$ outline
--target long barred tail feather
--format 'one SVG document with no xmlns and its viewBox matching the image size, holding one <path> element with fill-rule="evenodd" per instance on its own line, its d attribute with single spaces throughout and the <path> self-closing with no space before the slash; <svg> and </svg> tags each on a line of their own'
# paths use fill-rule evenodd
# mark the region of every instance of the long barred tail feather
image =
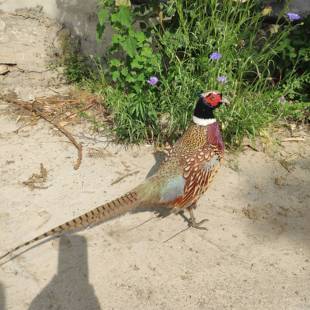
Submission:
<svg viewBox="0 0 310 310">
<path fill-rule="evenodd" d="M 101 222 L 115 217 L 124 214 L 129 211 L 134 209 L 140 205 L 141 200 L 138 195 L 137 191 L 132 191 L 114 200 L 104 204 L 84 214 L 54 228 L 50 230 L 45 233 L 38 236 L 18 246 L 4 254 L 5 255 L 0 256 L 0 260 L 14 253 L 19 250 L 32 244 L 40 240 L 50 237 L 58 236 L 66 232 L 71 232 L 88 227 L 88 226 L 97 224 Z"/>
</svg>

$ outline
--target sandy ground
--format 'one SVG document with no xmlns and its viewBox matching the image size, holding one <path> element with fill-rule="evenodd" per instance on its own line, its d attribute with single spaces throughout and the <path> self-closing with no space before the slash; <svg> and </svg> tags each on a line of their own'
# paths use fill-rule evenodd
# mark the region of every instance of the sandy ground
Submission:
<svg viewBox="0 0 310 310">
<path fill-rule="evenodd" d="M 129 214 L 82 232 L 44 243 L 0 267 L 0 310 L 51 310 L 144 309 L 294 309 L 299 310 L 310 309 L 310 136 L 303 132 L 304 142 L 285 142 L 277 148 L 277 157 L 252 150 L 229 156 L 209 191 L 200 201 L 196 214 L 198 219 L 207 218 L 208 231 L 189 229 L 181 216 L 172 215 L 163 219 L 155 217 L 152 212 Z M 124 193 L 140 182 L 157 167 L 152 145 L 128 148 L 108 143 L 104 137 L 92 135 L 85 123 L 70 129 L 84 146 L 84 158 L 80 169 L 76 171 L 72 167 L 76 157 L 76 150 L 64 137 L 43 121 L 15 132 L 22 124 L 16 121 L 17 111 L 6 102 L 0 102 L 0 249 L 1 253 L 65 221 Z M 14 48 L 21 53 L 24 45 L 22 31 L 31 40 L 27 47 L 28 57 L 24 58 L 19 54 L 11 55 L 11 71 L 0 78 L 0 91 L 13 90 L 25 100 L 35 95 L 51 95 L 50 82 L 53 89 L 67 89 L 58 75 L 46 69 L 46 53 L 53 38 L 47 30 L 54 32 L 57 26 L 48 26 L 39 19 L 0 15 L 4 24 L 2 38 L 6 35 L 14 38 Z M 47 170 L 47 179 L 40 189 L 31 189 L 23 184 L 33 173 L 39 173 L 41 162 Z M 36 59 L 28 69 L 20 70 L 29 57 Z M 0 48 L 7 44 L 2 39 Z M 39 71 L 35 64 L 42 66 Z M 14 30 L 15 36 L 9 34 Z"/>
</svg>

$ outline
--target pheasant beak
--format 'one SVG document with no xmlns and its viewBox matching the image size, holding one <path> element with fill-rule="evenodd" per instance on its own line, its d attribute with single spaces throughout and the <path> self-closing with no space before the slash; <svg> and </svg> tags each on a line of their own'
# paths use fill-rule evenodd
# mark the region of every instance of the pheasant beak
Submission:
<svg viewBox="0 0 310 310">
<path fill-rule="evenodd" d="M 226 106 L 230 105 L 230 101 L 228 100 L 229 99 L 223 96 L 222 97 L 222 101 L 221 99 L 223 105 L 224 104 Z"/>
</svg>

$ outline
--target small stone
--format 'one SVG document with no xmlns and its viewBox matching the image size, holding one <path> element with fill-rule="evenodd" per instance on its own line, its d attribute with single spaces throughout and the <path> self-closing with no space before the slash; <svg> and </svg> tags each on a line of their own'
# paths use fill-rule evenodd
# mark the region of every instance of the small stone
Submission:
<svg viewBox="0 0 310 310">
<path fill-rule="evenodd" d="M 8 66 L 3 64 L 0 64 L 0 75 L 4 75 L 10 71 Z M 0 26 L 1 28 L 1 24 Z"/>
</svg>

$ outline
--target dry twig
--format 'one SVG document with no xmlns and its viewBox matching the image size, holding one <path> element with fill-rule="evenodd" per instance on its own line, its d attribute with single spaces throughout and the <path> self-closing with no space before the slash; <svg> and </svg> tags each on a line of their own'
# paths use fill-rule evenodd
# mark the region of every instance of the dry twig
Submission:
<svg viewBox="0 0 310 310">
<path fill-rule="evenodd" d="M 44 189 L 48 188 L 46 187 L 41 186 L 47 181 L 47 170 L 41 162 L 40 167 L 40 172 L 39 174 L 35 173 L 33 173 L 31 177 L 29 177 L 27 181 L 22 182 L 23 184 L 24 185 L 29 187 L 31 189 L 29 190 L 40 189 Z"/>
<path fill-rule="evenodd" d="M 241 146 L 249 148 L 256 152 L 259 152 L 259 150 L 250 144 L 244 144 Z"/>
<path fill-rule="evenodd" d="M 289 137 L 291 138 L 287 138 L 280 140 L 283 142 L 300 142 L 305 141 L 305 138 L 301 137 Z"/>
<path fill-rule="evenodd" d="M 135 175 L 135 174 L 139 173 L 138 169 L 137 171 L 134 171 L 130 173 L 128 173 L 118 178 L 111 183 L 111 185 L 114 185 L 118 183 L 124 179 L 125 178 L 129 176 Z"/>
</svg>

